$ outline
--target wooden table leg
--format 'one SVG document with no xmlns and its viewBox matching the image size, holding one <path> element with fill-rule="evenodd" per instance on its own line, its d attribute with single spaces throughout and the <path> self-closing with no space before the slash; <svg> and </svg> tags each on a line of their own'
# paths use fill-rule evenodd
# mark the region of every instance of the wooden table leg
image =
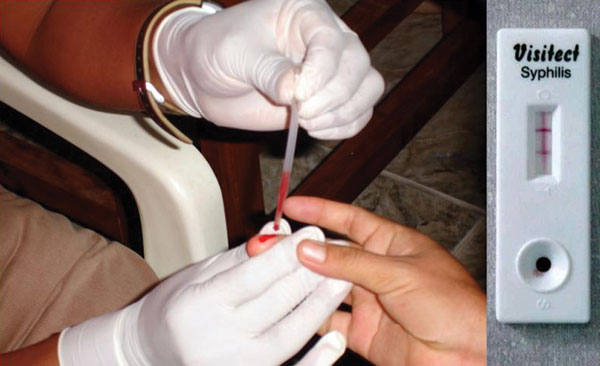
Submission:
<svg viewBox="0 0 600 366">
<path fill-rule="evenodd" d="M 358 34 L 366 49 L 371 50 L 383 39 L 405 18 L 409 15 L 421 4 L 423 0 L 388 0 L 384 1 L 378 0 L 363 0 L 356 3 L 344 14 L 342 18 L 350 28 Z"/>
<path fill-rule="evenodd" d="M 261 146 L 253 142 L 227 142 L 201 139 L 199 143 L 200 150 L 211 166 L 220 184 L 224 202 L 229 242 L 229 246 L 233 247 L 242 243 L 251 236 L 256 234 L 264 220 L 264 205 L 262 191 L 262 180 L 259 162 L 259 157 Z"/>
</svg>

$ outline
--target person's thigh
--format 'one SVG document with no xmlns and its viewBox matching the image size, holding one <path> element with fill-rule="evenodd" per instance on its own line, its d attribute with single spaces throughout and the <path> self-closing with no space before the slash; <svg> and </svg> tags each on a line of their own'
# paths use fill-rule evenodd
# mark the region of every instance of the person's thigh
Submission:
<svg viewBox="0 0 600 366">
<path fill-rule="evenodd" d="M 61 215 L 46 210 L 34 202 L 17 196 L 0 186 L 0 321 L 2 328 L 0 335 L 0 353 L 24 347 L 42 340 L 66 327 L 100 314 L 121 308 L 134 300 L 158 282 L 158 278 L 141 257 L 119 243 L 109 241 L 95 232 L 77 226 Z"/>
</svg>

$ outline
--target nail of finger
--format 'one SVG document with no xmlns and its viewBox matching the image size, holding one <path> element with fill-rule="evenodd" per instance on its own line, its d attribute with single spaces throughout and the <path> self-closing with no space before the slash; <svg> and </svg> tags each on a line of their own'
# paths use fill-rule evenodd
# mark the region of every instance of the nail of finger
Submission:
<svg viewBox="0 0 600 366">
<path fill-rule="evenodd" d="M 349 246 L 352 244 L 348 241 L 343 239 L 329 239 L 328 237 L 327 242 L 327 243 L 342 246 Z"/>
<path fill-rule="evenodd" d="M 320 242 L 314 241 L 310 241 L 306 240 L 301 243 L 299 247 L 300 256 L 307 261 L 318 264 L 324 263 L 326 259 L 327 255 L 327 249 L 326 244 Z"/>
</svg>

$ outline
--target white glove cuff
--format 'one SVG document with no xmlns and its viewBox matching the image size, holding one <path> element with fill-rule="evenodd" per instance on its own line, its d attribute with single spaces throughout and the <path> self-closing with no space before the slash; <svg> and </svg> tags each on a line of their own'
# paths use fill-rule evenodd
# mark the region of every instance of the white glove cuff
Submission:
<svg viewBox="0 0 600 366">
<path fill-rule="evenodd" d="M 69 328 L 65 328 L 60 335 L 58 345 L 59 362 L 61 366 L 101 366 L 150 365 L 141 352 L 138 342 L 136 329 L 138 316 L 142 301 L 139 301 L 121 310 L 99 316 Z"/>
<path fill-rule="evenodd" d="M 188 29 L 190 25 L 194 24 L 199 20 L 220 10 L 217 6 L 205 2 L 202 7 L 187 7 L 174 12 L 165 17 L 158 26 L 153 37 L 153 45 L 152 45 L 154 64 L 166 89 L 174 104 L 188 114 L 198 118 L 202 118 L 202 112 L 200 107 L 194 98 L 195 92 L 191 89 L 186 76 L 180 71 L 185 69 L 181 62 L 187 61 L 181 59 L 183 52 L 181 42 L 177 41 L 182 34 Z"/>
<path fill-rule="evenodd" d="M 119 311 L 111 313 L 105 314 L 74 326 L 63 330 L 60 335 L 58 346 L 59 362 L 61 366 L 73 366 L 86 365 L 90 366 L 111 365 L 123 365 L 124 363 L 120 360 L 116 350 L 116 344 L 115 334 L 121 315 Z"/>
</svg>

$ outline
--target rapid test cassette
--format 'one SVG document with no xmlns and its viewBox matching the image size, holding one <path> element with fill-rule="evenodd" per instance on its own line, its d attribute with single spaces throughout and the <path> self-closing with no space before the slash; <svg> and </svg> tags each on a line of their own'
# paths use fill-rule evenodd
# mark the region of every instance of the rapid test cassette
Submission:
<svg viewBox="0 0 600 366">
<path fill-rule="evenodd" d="M 499 322 L 518 323 L 588 323 L 590 316 L 590 86 L 591 62 L 589 33 L 583 29 L 502 29 L 497 33 L 496 200 L 496 315 Z"/>
</svg>

